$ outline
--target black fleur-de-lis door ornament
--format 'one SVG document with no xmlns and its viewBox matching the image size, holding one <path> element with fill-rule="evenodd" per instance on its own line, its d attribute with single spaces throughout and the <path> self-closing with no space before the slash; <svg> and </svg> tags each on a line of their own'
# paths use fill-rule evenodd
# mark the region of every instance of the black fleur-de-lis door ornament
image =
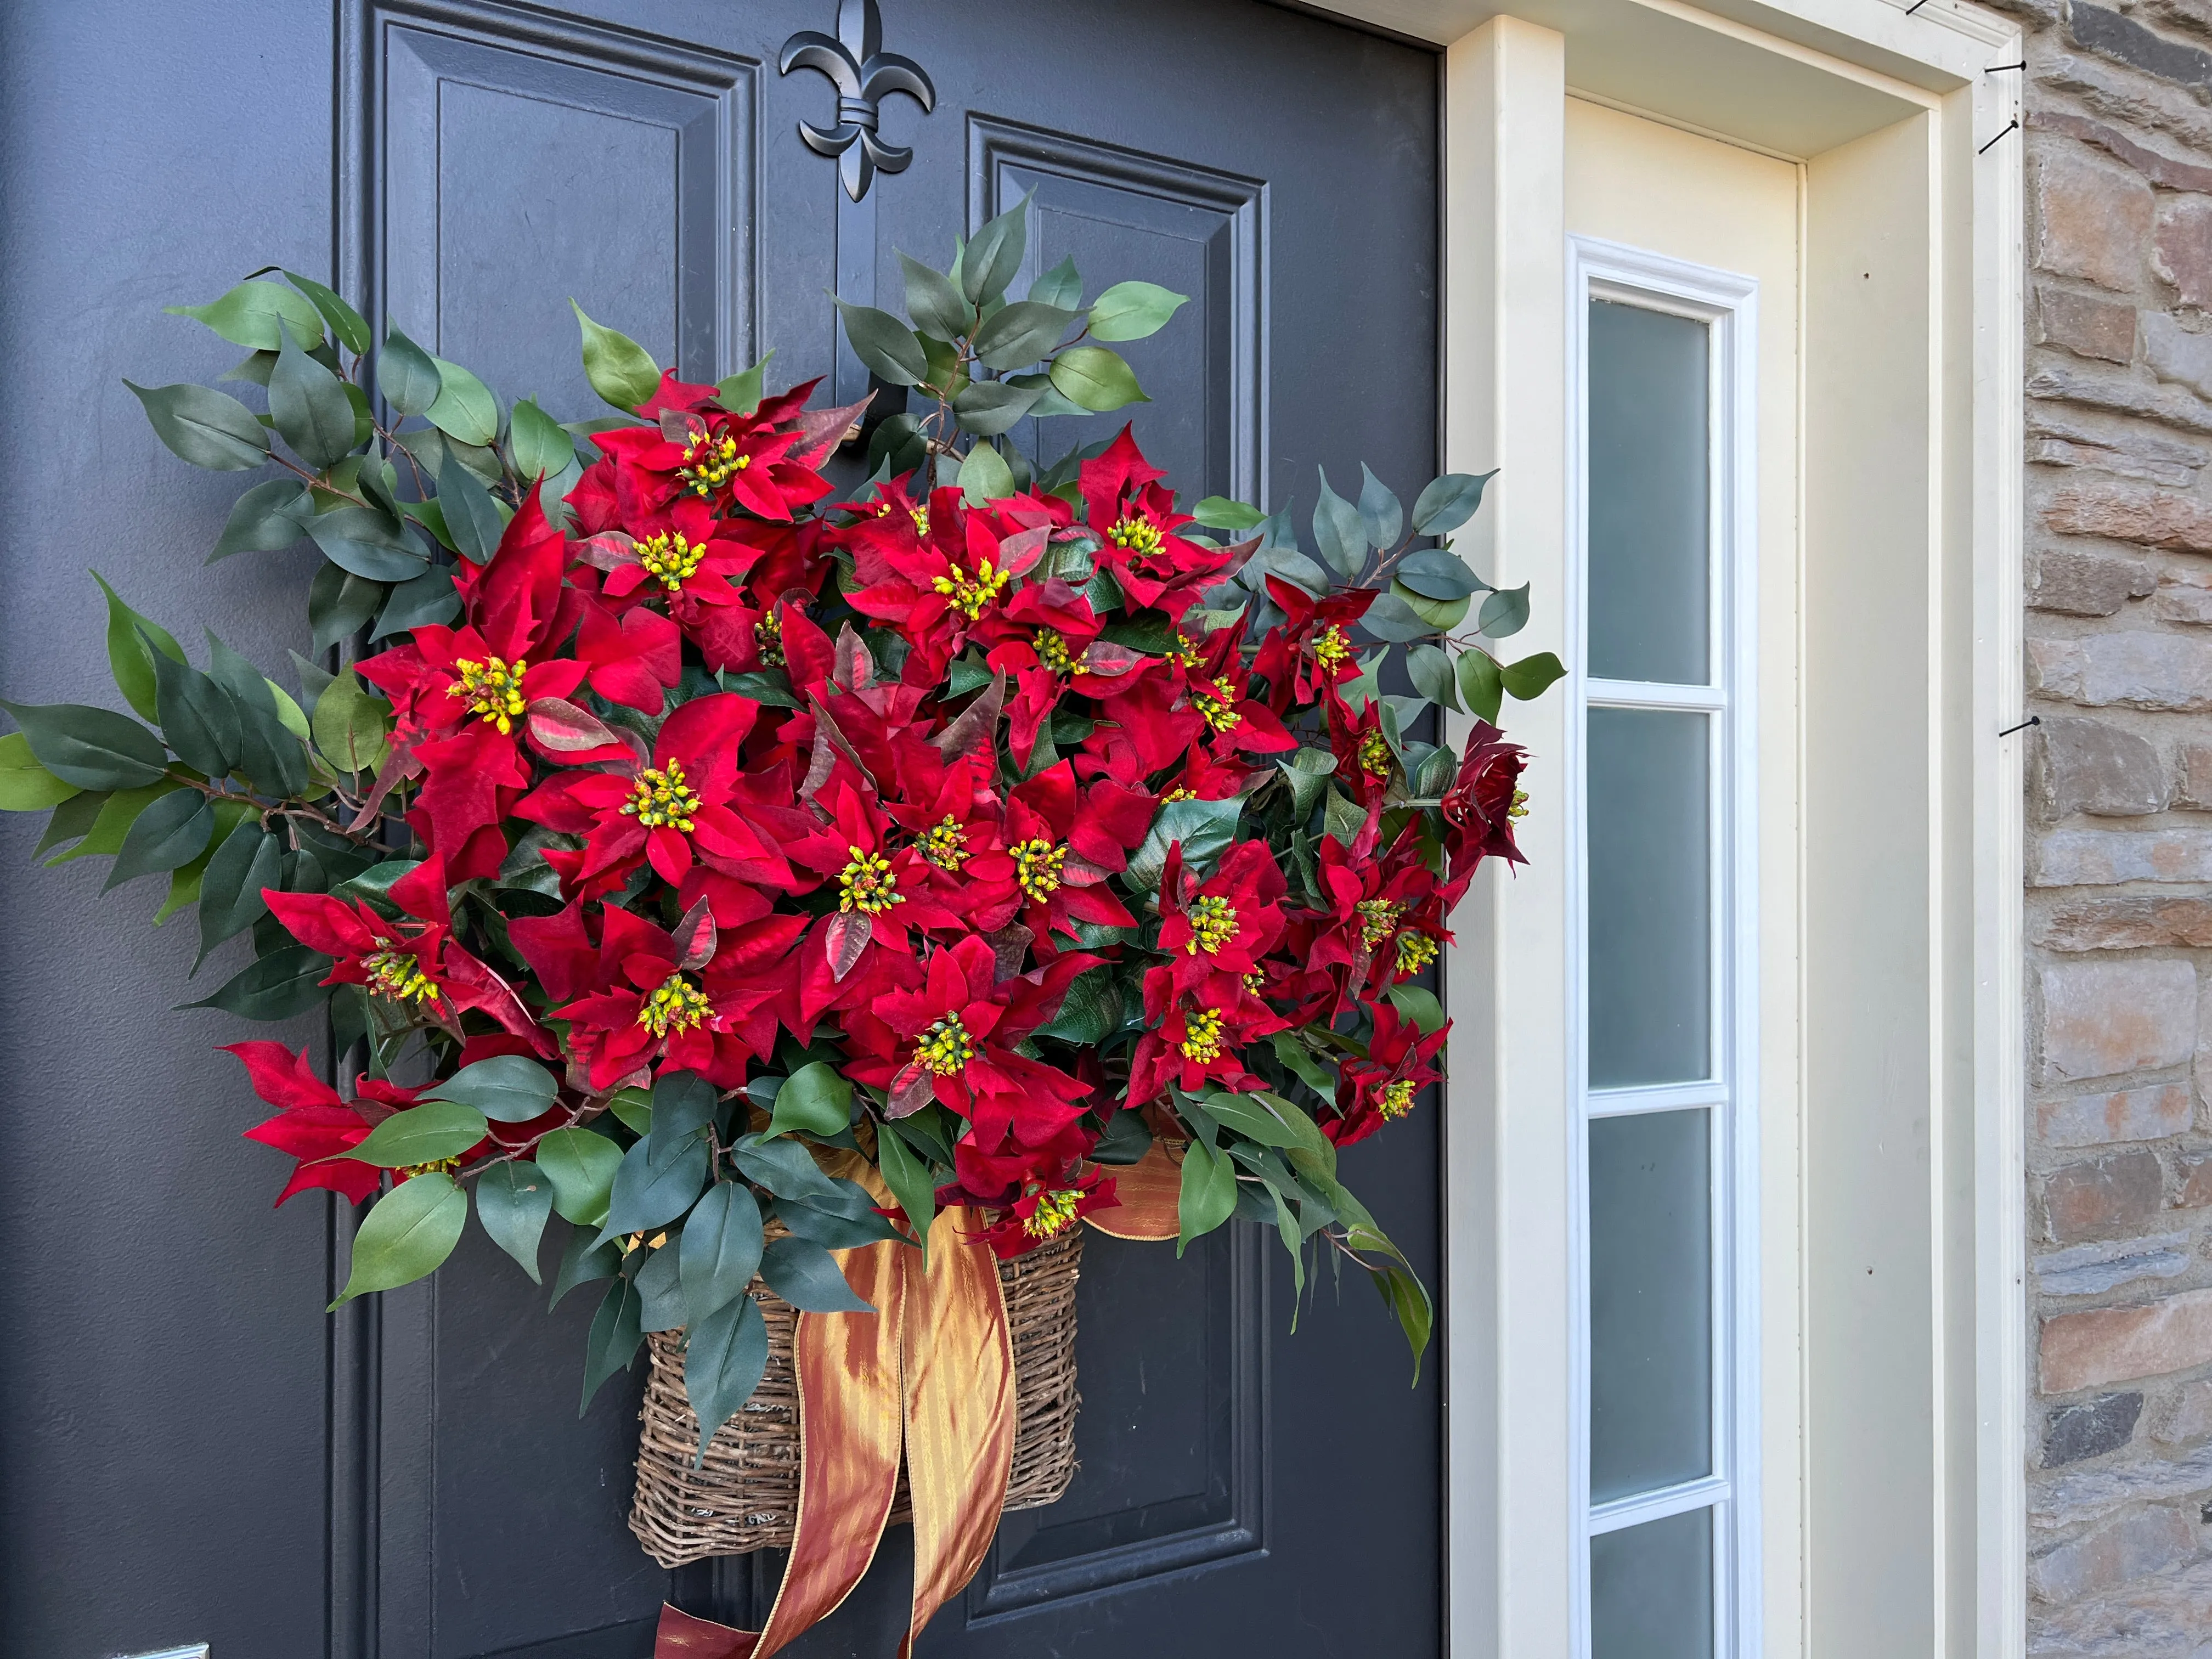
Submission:
<svg viewBox="0 0 2212 1659">
<path fill-rule="evenodd" d="M 856 204 L 866 195 L 877 172 L 896 174 L 913 160 L 911 148 L 884 143 L 878 136 L 879 102 L 887 94 L 899 91 L 915 98 L 926 114 L 933 110 L 936 93 L 929 76 L 908 58 L 881 51 L 881 21 L 876 0 L 839 0 L 836 40 L 814 31 L 799 31 L 785 42 L 779 62 L 781 74 L 808 67 L 825 74 L 839 92 L 837 122 L 827 128 L 801 120 L 798 130 L 805 144 L 820 155 L 837 159 L 846 194 Z"/>
</svg>

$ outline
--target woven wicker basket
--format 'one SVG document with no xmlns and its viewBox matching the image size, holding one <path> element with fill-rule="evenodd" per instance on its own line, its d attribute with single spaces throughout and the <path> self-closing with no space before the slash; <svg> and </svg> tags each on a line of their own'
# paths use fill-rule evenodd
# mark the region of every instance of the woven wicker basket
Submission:
<svg viewBox="0 0 2212 1659">
<path fill-rule="evenodd" d="M 799 1488 L 799 1437 L 792 1343 L 795 1311 L 756 1280 L 753 1288 L 769 1335 L 769 1355 L 763 1379 L 746 1406 L 716 1433 L 700 1467 L 694 1468 L 699 1427 L 684 1391 L 684 1359 L 677 1332 L 653 1334 L 631 1527 L 649 1556 L 667 1569 L 712 1556 L 791 1546 Z M 1079 1407 L 1073 1346 L 1082 1230 L 1076 1227 L 1025 1255 L 998 1264 L 1009 1319 L 1016 1376 L 1017 1427 L 1005 1509 L 1018 1510 L 1049 1505 L 1064 1493 L 1076 1470 L 1073 1428 Z M 896 1522 L 912 1519 L 903 1470 L 890 1518 Z"/>
</svg>

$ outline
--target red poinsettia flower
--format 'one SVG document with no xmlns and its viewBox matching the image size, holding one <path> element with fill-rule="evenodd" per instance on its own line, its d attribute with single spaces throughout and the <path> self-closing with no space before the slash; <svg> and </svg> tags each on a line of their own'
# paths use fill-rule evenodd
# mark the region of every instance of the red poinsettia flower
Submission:
<svg viewBox="0 0 2212 1659">
<path fill-rule="evenodd" d="M 1275 712 L 1252 695 L 1252 673 L 1245 665 L 1243 650 L 1243 626 L 1241 619 L 1235 626 L 1216 631 L 1207 641 L 1201 660 L 1187 677 L 1188 699 L 1204 722 L 1203 739 L 1214 751 L 1241 751 L 1261 754 L 1284 752 L 1299 746 Z"/>
<path fill-rule="evenodd" d="M 1175 511 L 1172 492 L 1157 482 L 1164 474 L 1144 459 L 1127 425 L 1102 455 L 1082 465 L 1079 488 L 1086 506 L 1088 526 L 1102 541 L 1093 557 L 1100 568 L 1109 571 L 1133 608 L 1158 608 L 1177 618 L 1233 564 L 1234 556 L 1227 550 L 1194 543 L 1179 533 L 1194 518 Z"/>
<path fill-rule="evenodd" d="M 994 669 L 1013 677 L 1017 692 L 1007 709 L 1009 750 L 1018 765 L 1027 767 L 1039 732 L 1070 687 L 1071 678 L 1085 672 L 1102 625 L 1082 593 L 1058 578 L 1022 586 L 999 612 L 1004 637 L 988 652 L 985 661 Z M 1103 660 L 1133 666 L 1137 653 L 1110 646 Z"/>
<path fill-rule="evenodd" d="M 986 890 L 969 915 L 975 927 L 989 933 L 1016 919 L 1030 933 L 1041 958 L 1056 950 L 1053 935 L 1075 936 L 1079 921 L 1112 927 L 1133 927 L 1135 920 L 1104 884 L 1111 874 L 1127 867 L 1127 854 L 1143 843 L 1157 803 L 1152 795 L 1106 779 L 1079 787 L 1071 762 L 1063 760 L 1016 787 L 1007 804 L 1003 849 L 978 855 L 965 872 Z"/>
<path fill-rule="evenodd" d="M 1516 846 L 1513 830 L 1524 799 L 1516 786 L 1527 757 L 1524 749 L 1504 741 L 1496 726 L 1479 721 L 1467 738 L 1459 772 L 1441 801 L 1441 811 L 1447 825 L 1445 842 L 1449 872 L 1443 891 L 1446 908 L 1456 903 L 1471 881 L 1475 868 L 1485 857 L 1500 857 L 1510 863 L 1526 862 Z"/>
<path fill-rule="evenodd" d="M 1370 697 L 1356 715 L 1332 686 L 1323 688 L 1332 752 L 1336 759 L 1335 777 L 1349 796 L 1372 816 L 1378 812 L 1394 781 L 1401 775 L 1399 760 L 1381 726 L 1382 702 Z"/>
<path fill-rule="evenodd" d="M 937 1198 L 943 1205 L 964 1205 L 997 1214 L 977 1235 L 1001 1259 L 1015 1258 L 1064 1233 L 1092 1211 L 1118 1206 L 1115 1181 L 1098 1167 L 1060 1161 L 1039 1169 L 1006 1168 L 1022 1160 L 991 1157 L 962 1144 L 954 1147 L 958 1181 L 939 1189 Z"/>
<path fill-rule="evenodd" d="M 763 402 L 750 416 L 733 413 L 716 407 L 717 388 L 680 381 L 668 370 L 654 395 L 639 408 L 654 427 L 622 427 L 596 434 L 593 441 L 613 465 L 604 474 L 592 468 L 577 487 L 583 520 L 597 528 L 637 521 L 687 494 L 721 507 L 738 507 L 762 519 L 788 523 L 796 509 L 829 495 L 831 487 L 809 459 L 823 447 L 823 432 L 799 420 L 815 381 Z"/>
<path fill-rule="evenodd" d="M 1310 969 L 1328 973 L 1338 987 L 1329 1017 L 1333 1019 L 1374 983 L 1377 957 L 1381 958 L 1385 981 L 1414 973 L 1433 958 L 1437 944 L 1450 938 L 1442 927 L 1443 910 L 1437 878 L 1426 861 L 1415 825 L 1409 824 L 1383 857 L 1372 856 L 1372 830 L 1364 832 L 1349 849 L 1334 836 L 1322 837 L 1317 854 L 1319 886 L 1330 908 L 1326 920 L 1316 929 L 1307 961 Z M 1396 941 L 1407 933 L 1421 941 L 1401 949 Z"/>
<path fill-rule="evenodd" d="M 728 667 L 741 653 L 757 653 L 759 611 L 748 605 L 740 581 L 761 556 L 761 550 L 732 538 L 707 502 L 687 494 L 664 512 L 632 523 L 628 529 L 603 532 L 578 545 L 574 557 L 583 565 L 603 573 L 599 591 L 618 614 L 643 605 L 664 611 L 702 649 L 710 670 Z"/>
<path fill-rule="evenodd" d="M 663 722 L 648 763 L 635 760 L 605 770 L 563 772 L 550 778 L 514 807 L 514 816 L 587 839 L 581 854 L 550 849 L 547 854 L 570 894 L 593 897 L 623 885 L 642 860 L 672 884 L 684 885 L 696 860 L 744 881 L 791 892 L 803 887 L 772 838 L 766 840 L 733 805 L 738 801 L 738 749 L 755 722 L 760 705 L 736 694 L 713 694 L 682 704 Z"/>
<path fill-rule="evenodd" d="M 617 906 L 600 908 L 600 940 L 592 945 L 580 904 L 552 918 L 518 919 L 509 925 L 512 940 L 554 998 L 574 997 L 548 1018 L 569 1022 L 564 1044 L 580 1086 L 597 1095 L 647 1078 L 656 1069 L 696 1072 L 723 1090 L 740 1085 L 751 1059 L 771 1051 L 779 1020 L 789 1012 L 796 976 L 789 956 L 806 921 L 801 915 L 769 915 L 726 932 L 718 928 L 702 905 L 687 915 L 678 937 Z"/>
<path fill-rule="evenodd" d="M 356 1100 L 349 1104 L 313 1070 L 306 1048 L 295 1054 L 276 1041 L 251 1041 L 225 1047 L 246 1066 L 253 1091 L 262 1100 L 280 1109 L 278 1114 L 244 1133 L 246 1137 L 281 1150 L 296 1161 L 294 1173 L 275 1202 L 279 1206 L 299 1192 L 314 1188 L 335 1190 L 357 1204 L 374 1194 L 380 1185 L 381 1169 L 343 1156 L 362 1142 L 378 1123 L 395 1111 L 416 1105 L 422 1091 L 365 1077 L 357 1083 Z"/>
<path fill-rule="evenodd" d="M 936 1100 L 969 1121 L 976 1145 L 994 1151 L 1009 1140 L 1026 1146 L 1048 1144 L 1081 1115 L 1089 1085 L 1054 1067 L 1017 1052 L 1017 1044 L 1056 1014 L 1070 981 L 1100 959 L 1079 953 L 1066 953 L 1041 968 L 1002 979 L 998 955 L 986 939 L 972 935 L 931 952 L 920 986 L 887 992 L 847 1015 L 848 1042 L 854 1051 L 847 1073 L 856 1080 L 889 1090 L 892 1115 L 906 1115 Z"/>
<path fill-rule="evenodd" d="M 1318 1127 L 1338 1146 L 1349 1146 L 1411 1111 L 1416 1093 L 1442 1076 L 1431 1062 L 1448 1038 L 1449 1022 L 1425 1035 L 1388 1001 L 1371 1005 L 1376 1024 L 1364 1058 L 1344 1060 L 1339 1066 L 1335 1116 L 1324 1117 Z"/>
<path fill-rule="evenodd" d="M 390 921 L 363 900 L 349 903 L 324 894 L 296 894 L 264 888 L 263 897 L 276 917 L 300 943 L 335 960 L 324 984 L 355 984 L 407 1017 L 437 1024 L 459 1036 L 462 1010 L 479 1011 L 543 1054 L 551 1053 L 550 1043 L 507 981 L 453 938 L 445 861 L 435 853 L 391 886 L 390 898 L 410 920 Z"/>
<path fill-rule="evenodd" d="M 1279 714 L 1317 700 L 1323 687 L 1337 686 L 1361 673 L 1351 634 L 1377 595 L 1372 588 L 1339 589 L 1317 600 L 1297 586 L 1272 574 L 1265 579 L 1268 594 L 1285 614 L 1285 621 L 1267 633 L 1255 655 L 1253 671 L 1269 683 L 1269 704 Z"/>
<path fill-rule="evenodd" d="M 935 685 L 943 680 L 951 661 L 975 632 L 988 643 L 1004 631 L 997 619 L 984 628 L 984 617 L 1011 602 L 1012 584 L 1039 564 L 1048 543 L 1048 524 L 1006 531 L 1000 514 L 966 507 L 958 488 L 934 490 L 920 526 L 912 514 L 896 513 L 862 520 L 847 532 L 860 586 L 848 596 L 854 609 L 896 629 L 911 645 L 901 677 L 912 684 Z"/>
<path fill-rule="evenodd" d="M 1157 948 L 1170 954 L 1173 981 L 1179 993 L 1194 994 L 1213 973 L 1255 976 L 1282 934 L 1285 922 L 1280 905 L 1288 886 L 1265 842 L 1248 839 L 1231 847 L 1212 878 L 1202 883 L 1183 863 L 1181 842 L 1171 844 L 1163 874 L 1159 898 L 1162 925 Z M 1259 989 L 1248 979 L 1248 989 Z"/>
<path fill-rule="evenodd" d="M 1171 1081 L 1188 1092 L 1212 1085 L 1233 1091 L 1262 1085 L 1243 1065 L 1241 1053 L 1248 1043 L 1285 1028 L 1286 1022 L 1256 997 L 1239 975 L 1218 972 L 1189 990 L 1177 990 L 1173 966 L 1164 965 L 1147 971 L 1143 987 L 1148 1030 L 1140 1037 L 1132 1059 L 1128 1100 L 1137 1105 L 1157 1097 Z"/>
</svg>

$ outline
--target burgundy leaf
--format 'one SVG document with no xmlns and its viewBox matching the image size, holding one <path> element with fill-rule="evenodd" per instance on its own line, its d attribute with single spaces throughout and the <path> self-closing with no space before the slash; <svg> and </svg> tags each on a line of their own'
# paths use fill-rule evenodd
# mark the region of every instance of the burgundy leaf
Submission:
<svg viewBox="0 0 2212 1659">
<path fill-rule="evenodd" d="M 679 954 L 678 967 L 693 972 L 705 966 L 714 956 L 718 942 L 718 933 L 708 899 L 702 897 L 685 912 L 674 932 L 673 939 Z"/>
<path fill-rule="evenodd" d="M 827 952 L 834 980 L 842 981 L 858 963 L 872 935 L 872 920 L 866 915 L 839 911 L 827 917 L 824 932 Z"/>
<path fill-rule="evenodd" d="M 561 753 L 580 753 L 623 743 L 616 732 L 588 711 L 564 699 L 546 697 L 534 700 L 528 706 L 527 724 L 532 738 L 545 749 Z"/>
<path fill-rule="evenodd" d="M 1085 649 L 1081 659 L 1082 665 L 1090 673 L 1110 677 L 1127 672 L 1147 659 L 1143 654 L 1125 645 L 1103 640 L 1093 641 Z"/>
<path fill-rule="evenodd" d="M 842 623 L 835 644 L 835 665 L 833 677 L 837 684 L 848 690 L 857 692 L 867 687 L 873 679 L 875 664 L 865 642 L 854 630 L 849 619 Z"/>
<path fill-rule="evenodd" d="M 982 936 L 995 953 L 994 978 L 997 982 L 1003 982 L 1019 974 L 1024 954 L 1035 938 L 1033 931 L 1017 922 Z"/>
<path fill-rule="evenodd" d="M 707 434 L 708 428 L 706 421 L 696 412 L 663 409 L 659 418 L 659 428 L 664 438 L 669 441 L 689 446 Z"/>
<path fill-rule="evenodd" d="M 640 562 L 634 539 L 621 532 L 606 532 L 592 537 L 574 545 L 574 555 L 578 562 L 605 571 L 611 571 Z"/>
<path fill-rule="evenodd" d="M 875 393 L 872 392 L 857 403 L 840 408 L 803 411 L 794 423 L 801 439 L 788 458 L 803 466 L 815 468 L 824 463 L 837 447 L 859 434 L 862 417 Z"/>
<path fill-rule="evenodd" d="M 908 1116 L 934 1102 L 933 1075 L 921 1066 L 909 1066 L 894 1079 L 886 1109 L 887 1116 L 895 1119 Z"/>
<path fill-rule="evenodd" d="M 1042 525 L 1014 533 L 1000 543 L 999 566 L 1010 576 L 1024 575 L 1039 562 L 1045 550 L 1051 527 Z"/>
<path fill-rule="evenodd" d="M 976 697 L 965 710 L 930 740 L 949 764 L 970 750 L 981 750 L 989 754 L 1006 695 L 1006 678 L 1003 670 L 994 672 L 992 685 Z"/>
</svg>

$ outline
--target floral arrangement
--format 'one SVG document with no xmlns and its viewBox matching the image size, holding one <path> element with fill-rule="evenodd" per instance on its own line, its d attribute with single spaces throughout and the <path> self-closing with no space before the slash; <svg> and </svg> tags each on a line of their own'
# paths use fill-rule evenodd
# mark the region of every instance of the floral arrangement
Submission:
<svg viewBox="0 0 2212 1659">
<path fill-rule="evenodd" d="M 553 1293 L 605 1281 L 586 1356 L 586 1399 L 656 1330 L 687 1329 L 689 1392 L 707 1437 L 756 1386 L 767 1353 L 753 1276 L 802 1310 L 861 1309 L 830 1253 L 893 1238 L 926 1248 L 941 1206 L 963 1205 L 1008 1256 L 1116 1203 L 1116 1169 L 1176 1149 L 1182 1243 L 1240 1214 L 1277 1226 L 1303 1280 L 1316 1250 L 1369 1270 L 1419 1356 L 1431 1328 L 1428 1295 L 1338 1172 L 1338 1151 L 1403 1117 L 1437 1070 L 1447 1025 L 1423 978 L 1481 860 L 1513 858 L 1521 755 L 1493 726 L 1502 696 L 1534 696 L 1561 672 L 1548 653 L 1502 665 L 1480 643 L 1522 626 L 1527 591 L 1492 592 L 1443 541 L 1478 509 L 1484 478 L 1440 477 L 1407 509 L 1370 472 L 1355 501 L 1322 487 L 1307 554 L 1288 516 L 1213 497 L 1186 511 L 1127 430 L 1036 471 L 1006 435 L 1021 419 L 1107 411 L 1143 398 L 1115 343 L 1161 328 L 1181 296 L 1123 282 L 1085 304 L 1072 264 L 1007 300 L 1025 240 L 1019 207 L 961 245 L 949 272 L 906 260 L 908 315 L 842 307 L 853 349 L 912 405 L 871 424 L 866 407 L 810 409 L 811 383 L 767 396 L 763 364 L 714 385 L 686 383 L 579 310 L 587 377 L 617 414 L 568 425 L 363 319 L 326 286 L 261 271 L 209 305 L 175 307 L 251 353 L 228 378 L 266 388 L 266 414 L 212 386 L 131 387 L 167 446 L 199 467 L 273 475 L 241 495 L 210 557 L 313 542 L 325 557 L 307 597 L 316 658 L 294 655 L 296 694 L 210 636 L 204 665 L 106 585 L 108 657 L 131 714 L 78 705 L 3 704 L 21 729 L 0 739 L 0 808 L 48 810 L 47 862 L 112 855 L 110 885 L 166 877 L 158 921 L 196 905 L 203 960 L 246 935 L 252 956 L 200 1005 L 260 1021 L 327 1009 L 349 1092 L 274 1041 L 230 1045 L 273 1115 L 248 1133 L 294 1161 L 278 1201 L 316 1188 L 367 1201 L 341 1302 L 431 1273 L 475 1216 L 534 1279 L 550 1217 L 569 1224 Z M 1459 752 L 1421 735 L 1437 703 L 1476 716 Z M 865 436 L 866 481 L 841 497 L 824 469 Z"/>
</svg>

